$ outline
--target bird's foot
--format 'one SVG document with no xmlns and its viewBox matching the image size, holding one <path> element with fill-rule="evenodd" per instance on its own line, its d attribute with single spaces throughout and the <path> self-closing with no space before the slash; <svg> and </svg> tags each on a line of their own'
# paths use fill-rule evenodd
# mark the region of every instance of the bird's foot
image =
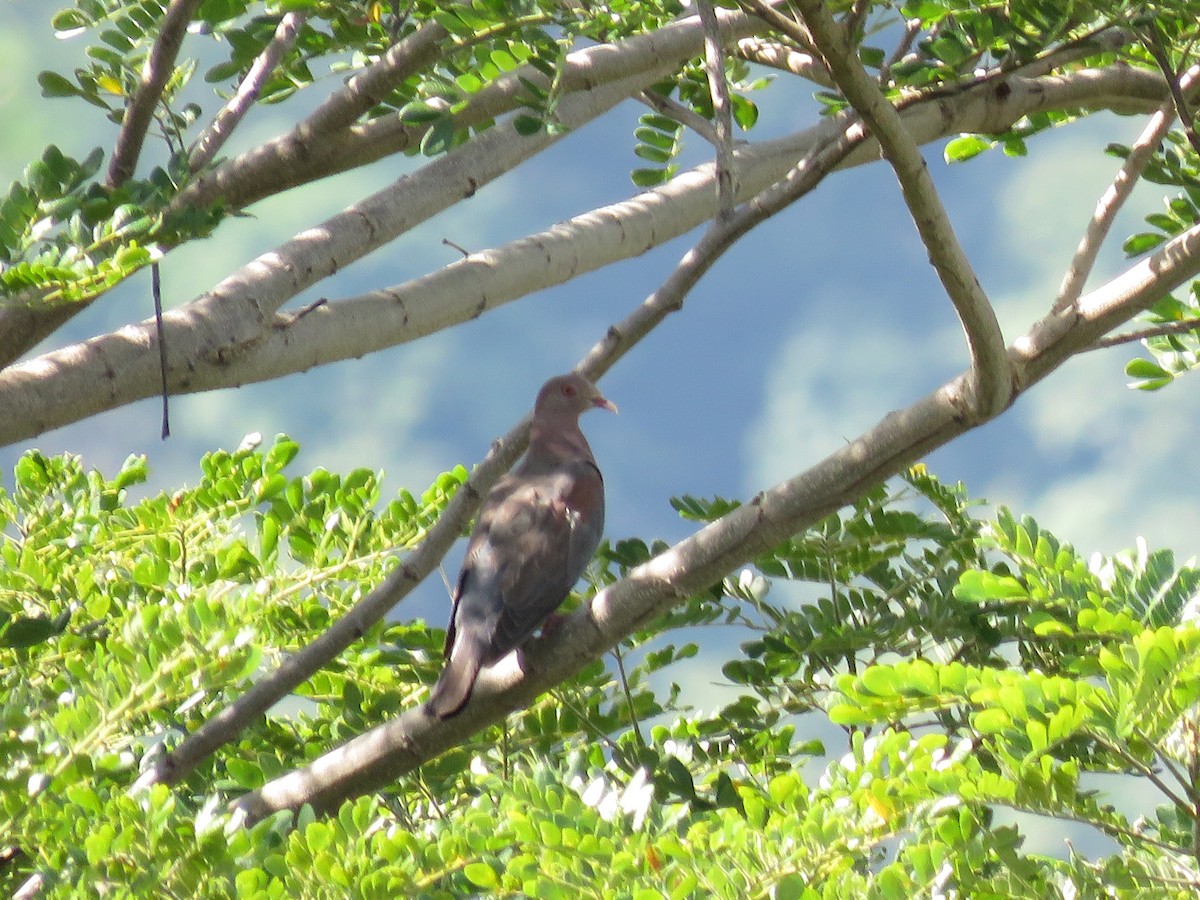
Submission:
<svg viewBox="0 0 1200 900">
<path fill-rule="evenodd" d="M 546 638 L 551 637 L 560 630 L 567 616 L 552 612 L 544 619 L 540 629 L 541 637 Z"/>
</svg>

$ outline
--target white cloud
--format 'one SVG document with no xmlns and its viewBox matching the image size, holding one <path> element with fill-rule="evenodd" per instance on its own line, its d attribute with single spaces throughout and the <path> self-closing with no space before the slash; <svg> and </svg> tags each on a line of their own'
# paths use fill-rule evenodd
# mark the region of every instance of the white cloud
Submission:
<svg viewBox="0 0 1200 900">
<path fill-rule="evenodd" d="M 947 340 L 934 334 L 919 342 L 906 340 L 888 325 L 863 319 L 849 340 L 839 335 L 835 327 L 804 321 L 782 344 L 775 359 L 767 363 L 762 411 L 748 429 L 744 440 L 748 494 L 781 481 L 819 461 L 878 422 L 889 411 L 917 400 L 928 367 L 941 361 Z M 821 297 L 815 297 L 813 308 L 828 308 Z M 840 292 L 837 302 L 847 303 L 844 292 Z"/>
<path fill-rule="evenodd" d="M 1132 545 L 1138 535 L 1146 537 L 1152 547 L 1167 546 L 1191 556 L 1200 527 L 1200 504 L 1195 492 L 1175 477 L 1200 437 L 1200 396 L 1187 380 L 1153 396 L 1128 389 L 1122 361 L 1138 353 L 1134 345 L 1120 350 L 1083 355 L 1070 361 L 1020 401 L 1012 415 L 1031 453 L 1026 461 L 1008 459 L 981 492 L 1035 518 L 1082 551 L 1112 552 Z M 1074 138 L 1050 142 L 1022 165 L 996 193 L 1001 223 L 999 253 L 1014 260 L 1015 290 L 997 298 L 997 307 L 1023 328 L 1047 308 L 1098 196 L 1116 172 L 1117 160 L 1098 154 L 1094 126 L 1086 126 Z M 1144 212 L 1161 204 L 1153 185 L 1136 197 L 1111 234 L 1091 285 L 1127 266 L 1119 246 Z M 1132 122 L 1121 130 L 1136 132 L 1141 122 Z M 1006 329 L 1011 339 L 1018 330 Z"/>
</svg>

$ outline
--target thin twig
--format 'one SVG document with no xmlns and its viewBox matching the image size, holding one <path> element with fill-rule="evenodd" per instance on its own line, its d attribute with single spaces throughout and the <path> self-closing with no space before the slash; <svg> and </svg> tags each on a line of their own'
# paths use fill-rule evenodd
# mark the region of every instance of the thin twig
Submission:
<svg viewBox="0 0 1200 900">
<path fill-rule="evenodd" d="M 1013 391 L 1011 371 L 1002 334 L 994 310 L 958 240 L 920 151 L 895 109 L 860 64 L 856 52 L 821 0 L 797 0 L 795 6 L 800 10 L 811 34 L 838 85 L 880 144 L 897 177 L 907 205 L 933 265 L 957 313 L 964 331 L 974 374 L 966 396 L 960 399 L 961 412 L 969 418 L 990 418 L 1008 405 Z M 792 23 L 759 0 L 750 2 L 767 20 L 776 21 L 794 38 Z"/>
<path fill-rule="evenodd" d="M 724 51 L 720 22 L 710 0 L 696 0 L 696 8 L 704 30 L 704 41 L 706 70 L 713 109 L 716 139 L 716 184 L 718 196 L 718 215 L 725 218 L 732 213 L 736 201 L 732 125 L 732 106 L 724 70 Z"/>
<path fill-rule="evenodd" d="M 1167 83 L 1176 115 L 1180 121 L 1189 142 L 1196 152 L 1200 154 L 1200 138 L 1195 129 L 1195 124 L 1185 98 L 1180 76 L 1175 72 L 1168 55 L 1161 41 L 1161 36 L 1156 25 L 1152 23 L 1143 33 L 1143 44 L 1161 71 Z"/>
<path fill-rule="evenodd" d="M 857 40 L 862 37 L 865 21 L 874 3 L 870 0 L 854 0 L 843 30 L 850 40 Z"/>
<path fill-rule="evenodd" d="M 126 108 L 105 181 L 110 188 L 127 182 L 135 170 L 154 111 L 170 77 L 187 28 L 202 0 L 172 0 L 164 15 L 158 35 L 143 67 L 140 83 Z"/>
<path fill-rule="evenodd" d="M 634 98 L 663 115 L 673 119 L 696 133 L 706 141 L 715 147 L 719 147 L 719 139 L 712 123 L 689 108 L 668 97 L 653 90 L 648 89 L 640 92 Z"/>
<path fill-rule="evenodd" d="M 1167 798 L 1185 816 L 1191 812 L 1191 808 L 1186 799 L 1176 794 L 1157 772 L 1150 766 L 1144 763 L 1122 746 L 1115 744 L 1102 735 L 1090 729 L 1086 728 L 1081 732 L 1091 738 L 1099 745 L 1123 761 L 1140 775 L 1145 778 Z M 1187 789 L 1186 781 L 1180 785 Z"/>
<path fill-rule="evenodd" d="M 1193 317 L 1116 335 L 1106 336 L 1099 339 L 1086 349 L 1090 351 L 1128 344 L 1156 337 L 1185 333 L 1200 330 L 1200 317 Z"/>
<path fill-rule="evenodd" d="M 623 660 L 620 643 L 612 648 L 612 654 L 616 661 L 622 689 L 625 698 L 633 732 L 640 748 L 645 749 L 647 745 L 641 731 L 634 704 Z"/>
<path fill-rule="evenodd" d="M 880 85 L 885 85 L 889 82 L 891 70 L 910 50 L 921 29 L 921 22 L 919 18 L 906 20 L 903 36 L 893 51 L 881 66 L 879 79 Z"/>
<path fill-rule="evenodd" d="M 1112 183 L 1098 200 L 1091 219 L 1074 253 L 1064 277 L 1053 306 L 1056 311 L 1066 308 L 1081 296 L 1087 279 L 1093 270 L 1100 249 L 1108 235 L 1117 214 L 1124 204 L 1152 158 L 1175 118 L 1176 104 L 1169 100 L 1152 116 L 1132 147 Z M 1184 76 L 1185 88 L 1190 90 L 1200 75 L 1200 66 L 1193 66 Z"/>
<path fill-rule="evenodd" d="M 1189 803 L 1194 807 L 1200 802 L 1200 795 L 1195 784 L 1194 775 L 1186 775 L 1165 751 L 1160 743 L 1152 740 L 1140 729 L 1135 729 L 1135 733 L 1151 747 L 1161 766 L 1171 774 L 1182 788 Z"/>
<path fill-rule="evenodd" d="M 296 41 L 300 29 L 306 21 L 306 13 L 289 12 L 281 19 L 271 40 L 255 60 L 233 95 L 193 144 L 189 154 L 189 170 L 194 173 L 204 168 L 220 149 L 257 100 L 267 80 Z"/>
</svg>

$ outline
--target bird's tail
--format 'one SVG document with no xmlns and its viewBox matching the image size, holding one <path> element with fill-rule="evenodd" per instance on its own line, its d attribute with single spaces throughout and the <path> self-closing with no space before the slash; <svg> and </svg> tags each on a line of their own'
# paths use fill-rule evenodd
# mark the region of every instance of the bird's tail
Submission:
<svg viewBox="0 0 1200 900">
<path fill-rule="evenodd" d="M 461 633 L 454 646 L 440 678 L 433 690 L 427 705 L 429 713 L 441 719 L 448 719 L 458 714 L 470 699 L 482 662 L 482 656 L 480 644 Z"/>
</svg>

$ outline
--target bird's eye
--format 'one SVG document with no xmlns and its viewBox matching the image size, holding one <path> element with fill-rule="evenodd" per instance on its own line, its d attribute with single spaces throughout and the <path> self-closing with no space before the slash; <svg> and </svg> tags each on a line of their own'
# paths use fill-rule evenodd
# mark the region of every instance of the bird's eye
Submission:
<svg viewBox="0 0 1200 900">
<path fill-rule="evenodd" d="M 575 386 L 569 384 L 563 385 L 562 391 L 565 396 L 570 397 L 574 396 L 576 392 Z"/>
</svg>

